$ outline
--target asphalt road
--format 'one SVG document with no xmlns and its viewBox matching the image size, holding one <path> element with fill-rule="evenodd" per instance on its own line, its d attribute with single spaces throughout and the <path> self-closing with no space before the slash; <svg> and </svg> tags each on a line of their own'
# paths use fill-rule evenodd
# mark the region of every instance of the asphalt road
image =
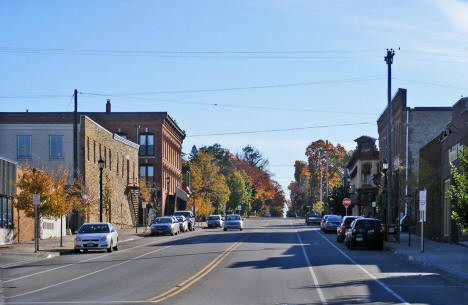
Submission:
<svg viewBox="0 0 468 305">
<path fill-rule="evenodd" d="M 409 263 L 389 252 L 367 249 L 347 250 L 343 244 L 336 243 L 334 234 L 323 234 L 315 227 L 304 226 L 302 220 L 292 219 L 247 219 L 245 231 L 224 231 L 217 229 L 206 229 L 182 234 L 176 237 L 149 237 L 123 244 L 119 251 L 111 253 L 98 252 L 66 255 L 42 261 L 4 268 L 2 273 L 5 304 L 193 304 L 398 304 L 467 304 L 468 294 L 467 285 L 428 268 Z"/>
</svg>

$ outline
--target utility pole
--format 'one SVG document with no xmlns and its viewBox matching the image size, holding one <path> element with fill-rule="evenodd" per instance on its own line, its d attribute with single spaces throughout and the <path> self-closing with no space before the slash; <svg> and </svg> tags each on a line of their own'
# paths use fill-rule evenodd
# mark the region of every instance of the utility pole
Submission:
<svg viewBox="0 0 468 305">
<path fill-rule="evenodd" d="M 78 129 L 77 131 L 78 118 L 77 107 L 78 109 L 77 102 L 77 89 L 75 89 L 74 92 L 74 115 L 73 136 L 73 178 L 77 179 L 78 163 L 78 147 L 77 149 L 78 142 L 77 135 Z"/>
<path fill-rule="evenodd" d="M 387 110 L 387 157 L 388 163 L 387 186 L 387 224 L 391 224 L 393 220 L 392 193 L 392 178 L 393 164 L 391 146 L 392 139 L 391 124 L 392 113 L 391 102 L 391 66 L 393 62 L 393 58 L 395 53 L 393 49 L 387 49 L 387 54 L 385 58 L 388 68 L 388 90 L 387 95 L 388 99 Z"/>
</svg>

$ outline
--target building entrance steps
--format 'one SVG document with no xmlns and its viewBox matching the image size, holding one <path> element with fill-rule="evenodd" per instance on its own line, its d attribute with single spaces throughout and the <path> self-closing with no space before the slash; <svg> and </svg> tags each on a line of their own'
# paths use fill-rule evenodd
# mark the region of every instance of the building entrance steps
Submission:
<svg viewBox="0 0 468 305">
<path fill-rule="evenodd" d="M 385 248 L 390 251 L 407 259 L 413 262 L 433 267 L 468 282 L 468 247 L 452 243 L 438 242 L 424 239 L 424 252 L 421 252 L 421 240 L 419 236 L 411 234 L 411 246 L 408 246 L 408 234 L 402 232 L 400 235 L 400 243 L 393 242 L 391 243 L 385 243 Z"/>
</svg>

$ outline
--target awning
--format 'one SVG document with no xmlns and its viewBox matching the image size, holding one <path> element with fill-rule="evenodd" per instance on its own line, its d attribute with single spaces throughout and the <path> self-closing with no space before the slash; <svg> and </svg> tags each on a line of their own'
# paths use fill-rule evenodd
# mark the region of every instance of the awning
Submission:
<svg viewBox="0 0 468 305">
<path fill-rule="evenodd" d="M 176 187 L 176 192 L 175 194 L 177 198 L 182 200 L 186 202 L 188 201 L 189 197 L 187 193 L 183 190 Z"/>
</svg>

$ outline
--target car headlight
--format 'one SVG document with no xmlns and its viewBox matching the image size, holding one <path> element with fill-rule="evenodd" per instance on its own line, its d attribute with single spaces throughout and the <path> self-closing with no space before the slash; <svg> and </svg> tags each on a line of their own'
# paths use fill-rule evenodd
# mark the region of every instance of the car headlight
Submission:
<svg viewBox="0 0 468 305">
<path fill-rule="evenodd" d="M 107 237 L 102 237 L 101 236 L 100 241 L 103 242 L 107 241 Z"/>
</svg>

